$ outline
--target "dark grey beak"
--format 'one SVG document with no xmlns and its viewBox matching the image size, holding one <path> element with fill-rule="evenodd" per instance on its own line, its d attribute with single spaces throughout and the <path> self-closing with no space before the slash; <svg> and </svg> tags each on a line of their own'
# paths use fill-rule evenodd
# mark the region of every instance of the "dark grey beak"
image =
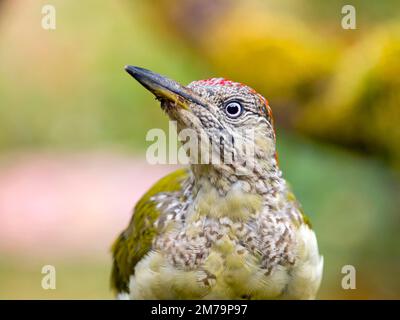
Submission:
<svg viewBox="0 0 400 320">
<path fill-rule="evenodd" d="M 188 102 L 196 103 L 203 106 L 207 106 L 205 102 L 199 95 L 195 93 L 190 89 L 182 85 L 175 81 L 163 76 L 146 69 L 138 67 L 127 65 L 124 69 L 134 78 L 147 89 L 151 92 L 159 99 L 169 100 L 170 101 L 176 103 L 183 108 L 188 109 Z"/>
</svg>

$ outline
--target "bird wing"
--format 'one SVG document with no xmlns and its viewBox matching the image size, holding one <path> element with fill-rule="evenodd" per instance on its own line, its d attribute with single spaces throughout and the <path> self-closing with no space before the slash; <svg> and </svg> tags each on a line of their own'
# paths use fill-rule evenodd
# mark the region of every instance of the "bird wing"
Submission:
<svg viewBox="0 0 400 320">
<path fill-rule="evenodd" d="M 287 201 L 291 202 L 296 209 L 297 207 L 297 209 L 300 214 L 301 218 L 306 225 L 312 230 L 312 226 L 311 222 L 309 218 L 304 211 L 301 205 L 296 198 L 294 194 L 290 185 L 288 183 L 287 186 Z"/>
<path fill-rule="evenodd" d="M 156 207 L 157 203 L 152 201 L 152 197 L 162 192 L 173 192 L 181 190 L 182 183 L 188 176 L 188 172 L 184 169 L 180 169 L 164 177 L 151 187 L 149 191 L 137 202 L 130 222 L 127 228 L 121 233 L 112 246 L 113 262 L 111 277 L 111 287 L 118 293 L 129 293 L 129 278 L 134 272 L 134 267 L 151 248 L 153 239 L 157 234 L 157 230 L 154 225 L 161 213 Z"/>
</svg>

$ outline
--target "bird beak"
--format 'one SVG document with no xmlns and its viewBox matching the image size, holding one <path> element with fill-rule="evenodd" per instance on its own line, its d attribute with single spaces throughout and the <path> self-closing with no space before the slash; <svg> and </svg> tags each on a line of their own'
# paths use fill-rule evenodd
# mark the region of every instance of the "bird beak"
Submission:
<svg viewBox="0 0 400 320">
<path fill-rule="evenodd" d="M 127 65 L 129 66 L 125 66 L 125 70 L 134 78 L 147 89 L 155 95 L 160 101 L 166 100 L 171 102 L 180 107 L 185 109 L 189 109 L 189 102 L 195 103 L 201 105 L 205 107 L 206 104 L 201 97 L 188 88 L 183 86 L 175 81 L 168 78 L 155 73 L 149 70 L 138 67 Z"/>
</svg>

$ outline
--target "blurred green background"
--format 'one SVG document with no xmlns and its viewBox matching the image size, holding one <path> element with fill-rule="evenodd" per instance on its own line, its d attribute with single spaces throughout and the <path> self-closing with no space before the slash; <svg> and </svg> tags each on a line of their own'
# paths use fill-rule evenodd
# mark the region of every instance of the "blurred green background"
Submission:
<svg viewBox="0 0 400 320">
<path fill-rule="evenodd" d="M 110 256 L 109 247 L 113 239 L 127 224 L 133 204 L 156 179 L 173 170 L 173 166 L 151 166 L 145 162 L 146 134 L 150 128 L 168 128 L 167 120 L 150 94 L 131 79 L 122 69 L 125 64 L 138 65 L 166 75 L 182 83 L 218 75 L 251 85 L 269 100 L 276 118 L 279 156 L 282 170 L 312 221 L 325 262 L 324 276 L 318 298 L 324 299 L 400 299 L 400 125 L 400 4 L 396 1 L 353 1 L 357 15 L 357 30 L 344 30 L 341 26 L 343 1 L 289 0 L 280 1 L 186 0 L 46 1 L 0 0 L 0 298 L 113 298 L 109 289 Z M 45 290 L 41 288 L 42 265 L 55 265 L 57 273 L 57 290 Z M 41 27 L 42 7 L 47 3 L 56 7 L 56 30 L 45 30 Z M 341 268 L 349 264 L 355 266 L 357 273 L 356 290 L 343 290 Z"/>
</svg>

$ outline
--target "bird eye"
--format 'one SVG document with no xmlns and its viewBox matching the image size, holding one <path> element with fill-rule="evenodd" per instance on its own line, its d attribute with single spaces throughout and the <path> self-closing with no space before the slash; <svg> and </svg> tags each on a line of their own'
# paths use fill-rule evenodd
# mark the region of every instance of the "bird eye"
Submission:
<svg viewBox="0 0 400 320">
<path fill-rule="evenodd" d="M 243 108 L 241 104 L 237 102 L 229 102 L 225 107 L 225 112 L 228 116 L 232 118 L 236 118 L 240 116 L 242 114 L 243 110 Z"/>
</svg>

